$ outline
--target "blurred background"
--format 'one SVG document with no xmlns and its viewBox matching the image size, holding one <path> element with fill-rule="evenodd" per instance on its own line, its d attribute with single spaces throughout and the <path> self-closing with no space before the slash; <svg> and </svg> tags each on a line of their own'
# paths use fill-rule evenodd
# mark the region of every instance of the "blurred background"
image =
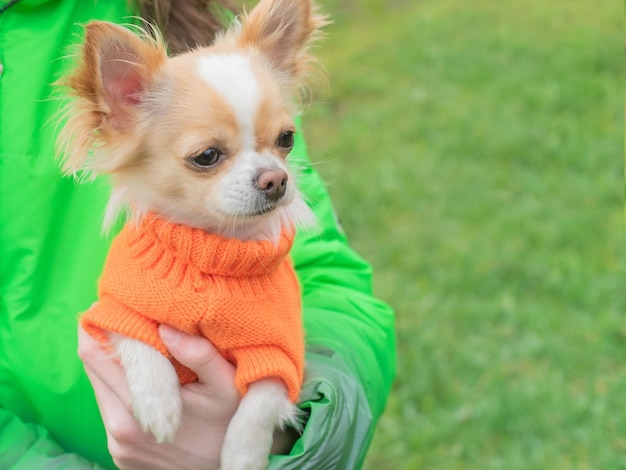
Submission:
<svg viewBox="0 0 626 470">
<path fill-rule="evenodd" d="M 626 333 L 624 284 L 626 259 L 622 189 L 624 168 L 618 158 L 624 118 L 619 104 L 621 63 L 617 57 L 623 10 L 615 1 L 549 0 L 318 0 L 335 20 L 317 51 L 327 71 L 330 85 L 317 87 L 313 103 L 305 110 L 305 133 L 314 164 L 325 178 L 352 245 L 374 265 L 376 294 L 396 309 L 399 370 L 387 409 L 379 424 L 366 464 L 366 469 L 507 469 L 626 469 Z"/>
<path fill-rule="evenodd" d="M 376 294 L 394 307 L 397 313 L 398 373 L 386 411 L 379 422 L 365 469 L 502 470 L 625 470 L 626 466 L 626 363 L 624 197 L 624 162 L 619 162 L 619 140 L 623 138 L 624 116 L 619 105 L 621 63 L 617 56 L 624 9 L 611 0 L 316 0 L 333 19 L 326 38 L 315 50 L 326 70 L 329 85 L 316 86 L 313 102 L 305 111 L 304 132 L 315 167 L 325 179 L 352 245 L 374 265 Z"/>
</svg>

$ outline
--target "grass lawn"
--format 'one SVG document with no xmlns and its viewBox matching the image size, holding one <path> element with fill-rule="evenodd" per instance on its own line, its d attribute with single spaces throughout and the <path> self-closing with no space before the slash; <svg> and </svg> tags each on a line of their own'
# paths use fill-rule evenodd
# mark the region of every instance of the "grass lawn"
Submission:
<svg viewBox="0 0 626 470">
<path fill-rule="evenodd" d="M 621 6 L 612 1 L 536 0 L 326 0 L 323 7 L 336 19 L 318 53 L 328 71 L 330 86 L 320 89 L 304 120 L 310 153 L 328 185 L 353 246 L 375 265 L 376 294 L 396 307 L 399 371 L 386 413 L 381 420 L 366 463 L 367 469 L 508 470 L 626 469 L 626 333 L 624 289 L 626 255 L 619 147 L 624 118 L 619 103 L 618 35 L 623 23 Z"/>
</svg>

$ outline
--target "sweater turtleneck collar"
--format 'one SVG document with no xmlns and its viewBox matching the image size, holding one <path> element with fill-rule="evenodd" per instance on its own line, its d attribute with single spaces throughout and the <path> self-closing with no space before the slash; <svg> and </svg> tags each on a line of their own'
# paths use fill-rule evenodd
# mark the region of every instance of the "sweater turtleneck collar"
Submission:
<svg viewBox="0 0 626 470">
<path fill-rule="evenodd" d="M 270 240 L 254 241 L 244 241 L 228 238 L 200 229 L 168 222 L 153 215 L 148 215 L 136 226 L 129 224 L 131 248 L 136 255 L 148 261 L 163 261 L 163 256 L 187 265 L 193 265 L 205 274 L 238 277 L 263 275 L 273 271 L 287 256 L 293 243 L 294 231 L 292 227 L 284 228 L 277 244 Z"/>
</svg>

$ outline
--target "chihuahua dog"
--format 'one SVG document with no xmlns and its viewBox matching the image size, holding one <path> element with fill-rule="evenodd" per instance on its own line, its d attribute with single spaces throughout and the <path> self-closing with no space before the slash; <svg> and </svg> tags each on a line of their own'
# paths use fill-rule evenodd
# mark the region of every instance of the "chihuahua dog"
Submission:
<svg viewBox="0 0 626 470">
<path fill-rule="evenodd" d="M 304 346 L 297 281 L 288 257 L 295 226 L 315 224 L 314 217 L 299 192 L 286 158 L 294 143 L 296 99 L 314 60 L 307 50 L 327 21 L 309 0 L 264 0 L 209 46 L 168 57 L 161 37 L 154 31 L 135 33 L 104 21 L 88 23 L 78 65 L 65 82 L 74 98 L 60 139 L 65 173 L 84 171 L 92 175 L 108 174 L 114 188 L 103 221 L 108 227 L 122 209 L 130 213 L 129 221 L 113 243 L 99 287 L 99 301 L 80 320 L 88 332 L 106 344 L 119 358 L 128 380 L 134 414 L 144 430 L 153 434 L 158 442 L 173 440 L 183 412 L 179 384 L 195 380 L 194 374 L 172 359 L 158 338 L 157 325 L 166 322 L 186 332 L 206 336 L 237 369 L 235 382 L 243 397 L 227 430 L 221 456 L 222 469 L 260 469 L 266 466 L 275 428 L 298 423 L 298 411 L 295 403 L 302 381 Z"/>
</svg>

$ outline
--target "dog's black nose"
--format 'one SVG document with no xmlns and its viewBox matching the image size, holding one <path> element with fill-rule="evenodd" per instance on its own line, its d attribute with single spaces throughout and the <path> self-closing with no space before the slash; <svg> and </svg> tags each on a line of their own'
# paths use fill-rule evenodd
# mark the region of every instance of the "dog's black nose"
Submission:
<svg viewBox="0 0 626 470">
<path fill-rule="evenodd" d="M 269 200 L 276 202 L 282 198 L 286 191 L 288 178 L 288 174 L 282 169 L 271 169 L 262 171 L 256 178 L 256 184 L 259 189 L 264 192 L 264 193 Z"/>
</svg>

